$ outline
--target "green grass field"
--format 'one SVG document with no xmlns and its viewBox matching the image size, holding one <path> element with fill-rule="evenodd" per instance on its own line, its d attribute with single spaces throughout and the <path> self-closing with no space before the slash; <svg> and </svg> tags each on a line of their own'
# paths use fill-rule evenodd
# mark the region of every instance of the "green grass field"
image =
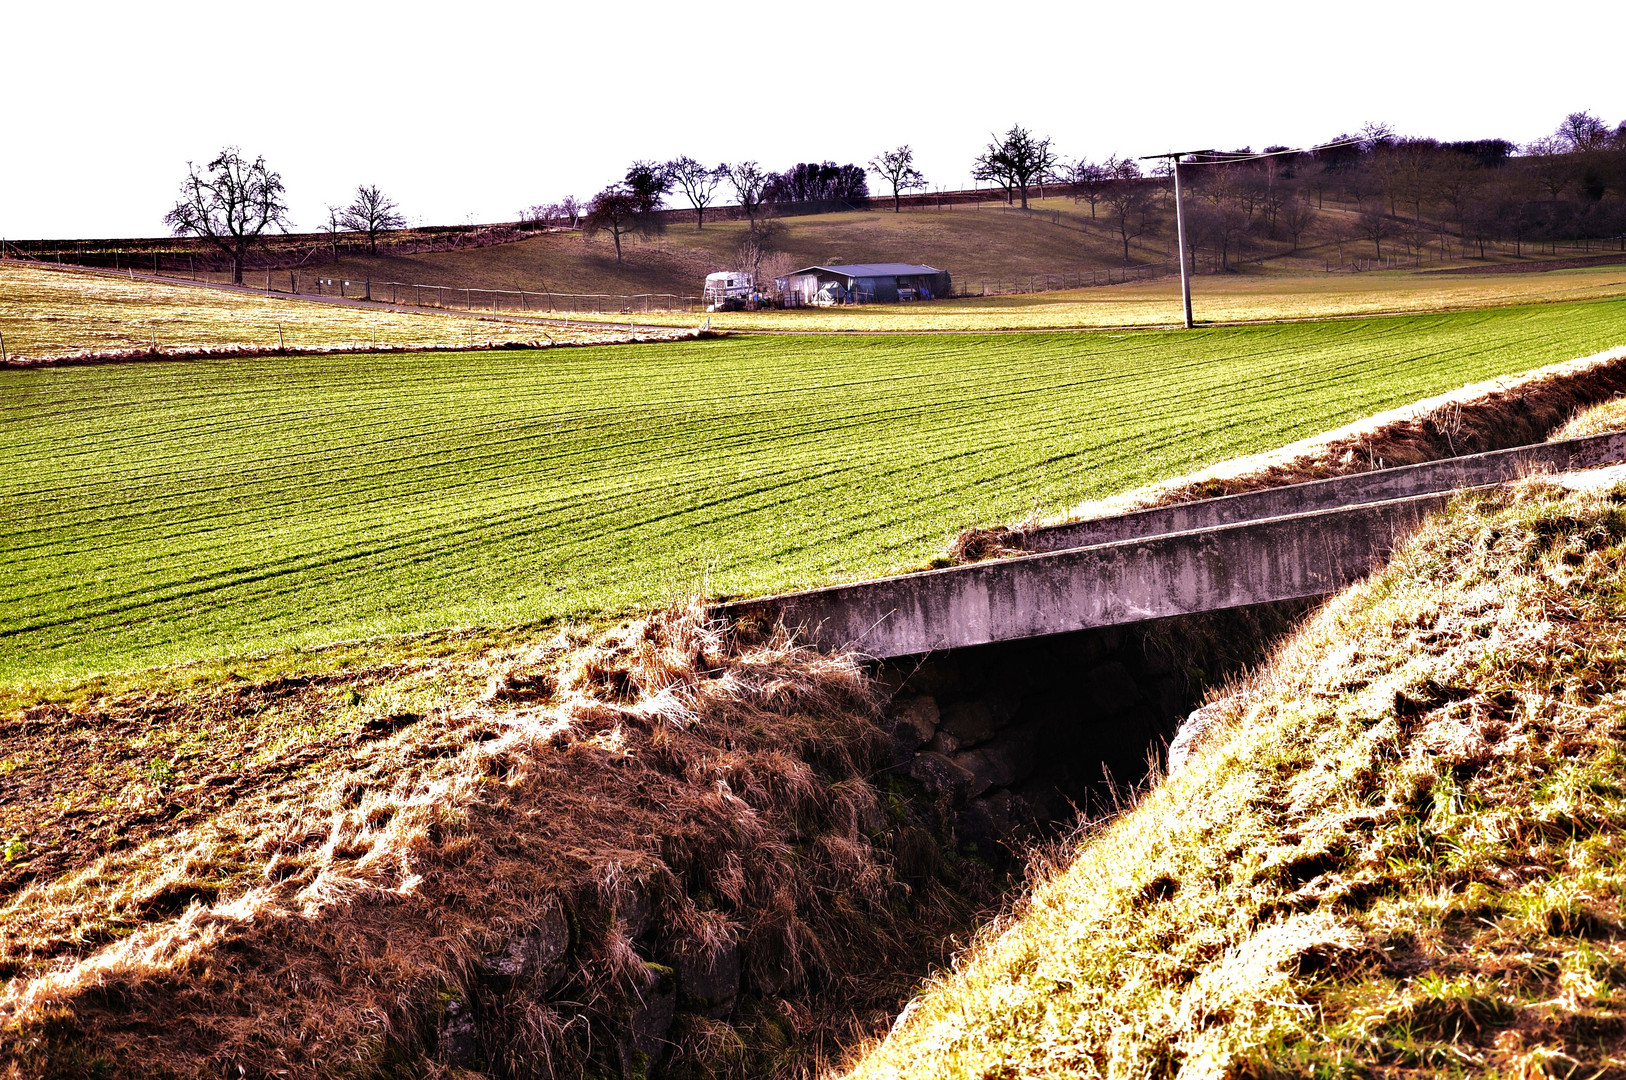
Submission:
<svg viewBox="0 0 1626 1080">
<path fill-rule="evenodd" d="M 1242 453 L 1261 450 L 1460 384 L 1596 351 L 1626 339 L 1626 302 L 1612 301 L 1378 319 L 1180 332 L 866 338 L 754 338 L 549 353 L 358 356 L 137 364 L 0 373 L 0 681 L 33 681 L 263 648 L 468 624 L 505 625 L 610 612 L 693 592 L 754 593 L 861 575 L 930 558 L 958 528 L 1052 510 Z"/>
</svg>

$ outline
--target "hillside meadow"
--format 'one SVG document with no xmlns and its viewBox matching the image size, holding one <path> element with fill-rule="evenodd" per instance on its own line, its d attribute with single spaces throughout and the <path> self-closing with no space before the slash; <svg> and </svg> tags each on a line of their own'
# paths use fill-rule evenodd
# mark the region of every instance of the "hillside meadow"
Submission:
<svg viewBox="0 0 1626 1080">
<path fill-rule="evenodd" d="M 1088 204 L 1061 197 L 1034 199 L 1028 211 L 995 202 L 940 208 L 832 213 L 767 219 L 767 248 L 778 256 L 772 274 L 812 264 L 892 262 L 926 263 L 949 271 L 960 286 L 979 292 L 1015 292 L 1040 275 L 1104 274 L 1131 264 L 1173 268 L 1173 222 L 1131 239 L 1128 260 L 1106 205 L 1092 218 Z M 310 269 L 356 277 L 463 288 L 623 294 L 661 293 L 697 298 L 707 272 L 739 266 L 739 252 L 749 230 L 748 222 L 711 219 L 696 229 L 692 214 L 676 213 L 658 234 L 623 236 L 620 262 L 609 237 L 564 230 L 492 246 L 403 255 L 384 249 L 374 258 L 341 251 L 341 259 L 310 264 Z M 1373 259 L 1377 253 L 1369 241 L 1356 240 L 1358 215 L 1352 206 L 1328 203 L 1295 251 L 1284 241 L 1273 241 L 1250 253 L 1246 271 L 1320 276 L 1325 267 Z M 1487 260 L 1468 259 L 1455 247 L 1452 262 L 1440 263 L 1437 251 L 1423 259 L 1422 269 L 1455 265 L 1542 264 L 1542 257 L 1512 260 L 1511 254 L 1489 249 Z M 1233 272 L 1212 274 L 1207 252 L 1201 257 L 1202 278 L 1224 283 L 1238 276 Z M 1399 250 L 1388 243 L 1384 255 Z"/>
<path fill-rule="evenodd" d="M 1026 517 L 1284 443 L 1457 385 L 1597 351 L 1626 337 L 1626 303 L 1616 301 L 1178 333 L 732 339 L 553 352 L 351 356 L 145 363 L 0 373 L 0 681 L 43 681 L 198 657 L 464 625 L 505 626 L 602 615 L 695 593 L 762 593 L 922 564 L 962 527 Z"/>
</svg>

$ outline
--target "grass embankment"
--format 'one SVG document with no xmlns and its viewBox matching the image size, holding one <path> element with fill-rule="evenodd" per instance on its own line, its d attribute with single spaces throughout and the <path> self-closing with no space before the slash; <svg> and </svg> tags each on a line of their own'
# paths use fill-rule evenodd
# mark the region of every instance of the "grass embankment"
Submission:
<svg viewBox="0 0 1626 1080">
<path fill-rule="evenodd" d="M 963 526 L 1022 518 L 1288 441 L 1459 384 L 1591 352 L 1620 340 L 1624 310 L 1617 302 L 1395 319 L 1140 335 L 730 340 L 551 353 L 265 359 L 0 373 L 0 679 L 16 682 L 276 647 L 464 625 L 504 626 L 615 611 L 708 589 L 720 593 L 765 592 L 923 563 Z"/>
<path fill-rule="evenodd" d="M 1384 571 L 1330 603 L 1224 706 L 1225 723 L 1188 765 L 1123 817 L 1090 833 L 1014 915 L 920 998 L 899 1030 L 855 1069 L 855 1078 L 899 1077 L 1613 1075 L 1626 1067 L 1626 881 L 1621 864 L 1626 812 L 1626 488 L 1580 493 L 1536 484 L 1501 495 L 1464 500 L 1426 527 Z"/>
<path fill-rule="evenodd" d="M 233 345 L 275 349 L 281 344 L 289 348 L 350 347 L 375 343 L 393 346 L 444 347 L 494 340 L 531 340 L 547 335 L 565 341 L 585 333 L 527 324 L 431 313 L 396 312 L 201 287 L 160 284 L 98 272 L 46 269 L 8 260 L 0 263 L 0 334 L 11 357 L 61 356 L 79 351 Z"/>
<path fill-rule="evenodd" d="M 1248 322 L 1459 310 L 1543 302 L 1626 297 L 1626 265 L 1539 272 L 1455 275 L 1388 270 L 1357 275 L 1261 272 L 1195 277 L 1192 286 L 1194 314 L 1199 323 Z M 1181 318 L 1179 284 L 1173 279 L 1053 292 L 912 304 L 870 305 L 839 308 L 712 313 L 709 318 L 716 329 L 795 331 L 953 331 L 1106 328 L 1177 325 Z M 652 324 L 693 325 L 693 316 L 652 314 L 638 319 Z"/>
<path fill-rule="evenodd" d="M 458 1066 L 497 1076 L 641 1076 L 652 1057 L 667 1058 L 672 1076 L 787 1076 L 831 1062 L 857 1025 L 873 1030 L 989 890 L 990 876 L 973 863 L 959 868 L 895 814 L 903 805 L 875 787 L 889 744 L 877 723 L 877 690 L 852 661 L 793 650 L 782 640 L 740 649 L 692 611 L 660 613 L 590 645 L 575 631 L 544 637 L 457 635 L 158 672 L 0 703 L 0 978 L 0 1071 L 14 1077 L 452 1076 Z"/>
</svg>

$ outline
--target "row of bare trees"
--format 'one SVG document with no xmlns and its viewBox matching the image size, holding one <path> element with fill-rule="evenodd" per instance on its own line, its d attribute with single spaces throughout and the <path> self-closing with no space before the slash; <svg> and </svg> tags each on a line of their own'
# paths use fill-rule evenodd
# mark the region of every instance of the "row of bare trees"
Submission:
<svg viewBox="0 0 1626 1080">
<path fill-rule="evenodd" d="M 263 157 L 246 158 L 239 147 L 227 147 L 201 168 L 190 162 L 178 201 L 165 216 L 165 221 L 177 235 L 193 235 L 207 240 L 232 261 L 234 283 L 242 284 L 244 266 L 250 249 L 269 228 L 289 229 L 288 209 L 284 201 L 285 189 L 280 175 L 268 167 Z M 359 185 L 350 204 L 340 207 L 330 205 L 323 230 L 329 234 L 336 260 L 339 234 L 347 231 L 365 235 L 370 253 L 377 254 L 377 238 L 381 233 L 402 227 L 407 223 L 394 202 L 376 185 Z"/>
<path fill-rule="evenodd" d="M 1488 243 L 1506 242 L 1520 255 L 1527 244 L 1618 240 L 1626 251 L 1626 122 L 1612 129 L 1589 111 L 1568 114 L 1553 132 L 1522 147 L 1502 139 L 1453 142 L 1401 137 L 1378 123 L 1303 153 L 1280 147 L 1194 155 L 1182 172 L 1192 180 L 1187 239 L 1193 256 L 1205 252 L 1219 269 L 1268 244 L 1287 243 L 1293 251 L 1318 223 L 1343 258 L 1345 242 L 1369 241 L 1380 258 L 1385 244 L 1414 255 L 1433 245 L 1484 254 Z M 776 203 L 823 209 L 866 206 L 871 173 L 889 187 L 896 212 L 904 194 L 927 186 L 908 144 L 876 154 L 865 166 L 808 161 L 774 173 L 753 160 L 708 166 L 686 155 L 665 162 L 635 161 L 621 178 L 584 203 L 572 198 L 526 210 L 521 219 L 532 225 L 578 227 L 613 237 L 618 263 L 627 233 L 658 231 L 665 198 L 676 193 L 694 210 L 697 229 L 727 191 L 758 234 L 763 208 Z M 1103 214 L 1129 262 L 1134 240 L 1164 228 L 1168 214 L 1167 166 L 1149 176 L 1130 158 L 1065 160 L 1047 138 L 1016 124 L 994 136 L 972 164 L 975 179 L 1004 187 L 1008 203 L 1027 209 L 1034 186 L 1059 185 L 1077 201 L 1088 201 L 1092 220 Z M 251 160 L 229 146 L 201 168 L 189 163 L 180 198 L 164 219 L 176 233 L 204 237 L 230 259 L 238 283 L 250 248 L 269 229 L 290 227 L 282 180 L 259 156 Z M 375 185 L 360 185 L 347 206 L 330 206 L 324 227 L 337 258 L 340 233 L 361 234 L 374 255 L 380 234 L 406 224 L 395 203 Z"/>
</svg>

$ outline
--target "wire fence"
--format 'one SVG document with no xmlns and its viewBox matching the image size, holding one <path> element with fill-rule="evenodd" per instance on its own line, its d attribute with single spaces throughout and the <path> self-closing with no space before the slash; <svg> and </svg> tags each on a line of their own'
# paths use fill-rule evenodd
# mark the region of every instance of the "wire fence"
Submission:
<svg viewBox="0 0 1626 1080">
<path fill-rule="evenodd" d="M 1011 278 L 981 279 L 952 279 L 950 295 L 955 298 L 1023 294 L 1115 285 L 1152 280 L 1178 274 L 1178 266 L 1171 261 L 1166 264 L 1148 264 L 1021 276 Z"/>
</svg>

